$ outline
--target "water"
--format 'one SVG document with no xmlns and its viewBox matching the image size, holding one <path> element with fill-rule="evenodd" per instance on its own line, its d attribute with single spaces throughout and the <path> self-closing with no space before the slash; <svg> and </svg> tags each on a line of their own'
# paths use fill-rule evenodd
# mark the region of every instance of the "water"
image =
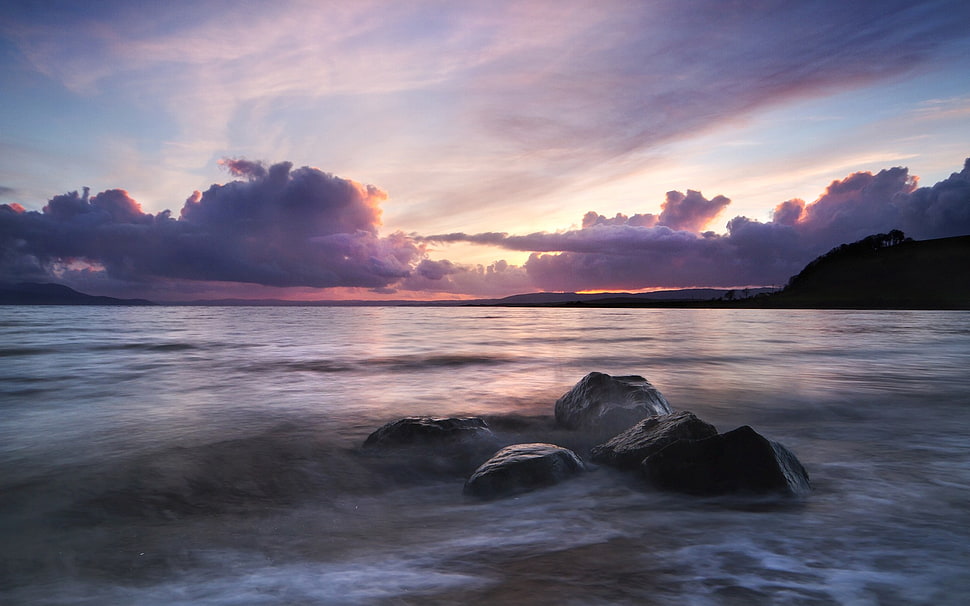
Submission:
<svg viewBox="0 0 970 606">
<path fill-rule="evenodd" d="M 143 308 L 5 307 L 0 321 L 0 604 L 492 604 L 964 604 L 970 596 L 970 312 L 493 309 L 489 308 Z M 603 467 L 558 486 L 483 504 L 460 494 L 468 460 L 380 456 L 359 448 L 366 435 L 387 421 L 418 414 L 484 416 L 504 442 L 552 441 L 586 454 L 584 438 L 553 426 L 554 400 L 590 370 L 647 376 L 677 409 L 689 409 L 725 432 L 745 423 L 794 450 L 811 475 L 815 491 L 801 500 L 699 499 L 653 492 L 632 476 Z"/>
</svg>

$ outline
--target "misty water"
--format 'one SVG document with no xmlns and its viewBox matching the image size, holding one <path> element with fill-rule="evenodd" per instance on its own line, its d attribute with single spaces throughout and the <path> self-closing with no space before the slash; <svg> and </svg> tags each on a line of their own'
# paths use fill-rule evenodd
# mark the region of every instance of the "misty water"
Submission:
<svg viewBox="0 0 970 606">
<path fill-rule="evenodd" d="M 699 604 L 965 604 L 970 591 L 970 312 L 417 308 L 5 307 L 0 318 L 0 598 L 3 604 Z M 800 499 L 700 498 L 656 492 L 631 474 L 601 467 L 563 484 L 487 503 L 461 495 L 469 459 L 372 452 L 360 445 L 381 424 L 409 415 L 484 416 L 502 442 L 551 441 L 585 454 L 591 444 L 580 435 L 554 427 L 554 401 L 591 370 L 646 376 L 678 410 L 691 410 L 723 432 L 747 424 L 793 450 L 810 473 L 814 491 Z"/>
</svg>

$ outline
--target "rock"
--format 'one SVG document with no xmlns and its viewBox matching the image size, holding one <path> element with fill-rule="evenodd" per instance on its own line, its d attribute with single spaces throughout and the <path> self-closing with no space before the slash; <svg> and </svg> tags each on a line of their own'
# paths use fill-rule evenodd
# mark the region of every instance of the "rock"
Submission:
<svg viewBox="0 0 970 606">
<path fill-rule="evenodd" d="M 780 444 L 765 438 L 747 425 L 729 432 L 699 440 L 679 440 L 645 458 L 640 468 L 647 481 L 660 488 L 698 495 L 720 495 L 732 493 L 777 493 L 797 495 L 811 490 L 807 472 L 792 452 Z"/>
<path fill-rule="evenodd" d="M 538 443 L 528 444 L 515 444 L 501 449 L 473 472 L 464 485 L 464 494 L 487 499 L 512 495 L 555 484 L 586 469 L 576 453 L 568 449 L 550 444 Z"/>
<path fill-rule="evenodd" d="M 384 446 L 433 446 L 447 444 L 469 439 L 477 440 L 494 437 L 492 433 L 483 419 L 477 417 L 455 418 L 420 417 L 406 417 L 394 422 L 386 424 L 369 435 L 364 443 L 364 447 Z"/>
<path fill-rule="evenodd" d="M 642 420 L 603 444 L 593 447 L 591 451 L 591 459 L 595 462 L 626 469 L 636 469 L 646 457 L 681 439 L 702 439 L 717 435 L 717 431 L 715 427 L 699 419 L 692 412 L 682 411 L 676 413 L 652 416 Z"/>
<path fill-rule="evenodd" d="M 645 417 L 671 413 L 671 408 L 663 395 L 644 378 L 636 375 L 613 377 L 605 373 L 591 372 L 582 379 L 568 392 L 558 399 L 555 405 L 555 416 L 557 423 L 568 429 L 583 429 L 605 434 L 614 434 L 624 430 Z"/>
</svg>

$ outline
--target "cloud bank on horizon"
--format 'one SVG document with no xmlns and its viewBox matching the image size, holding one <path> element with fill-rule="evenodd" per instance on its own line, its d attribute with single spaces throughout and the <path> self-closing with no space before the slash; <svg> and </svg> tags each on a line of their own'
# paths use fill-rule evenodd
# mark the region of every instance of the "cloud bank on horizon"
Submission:
<svg viewBox="0 0 970 606">
<path fill-rule="evenodd" d="M 961 171 L 930 187 L 918 187 L 918 179 L 902 167 L 853 174 L 831 183 L 818 199 L 809 203 L 796 198 L 778 203 L 768 223 L 738 215 L 727 222 L 725 234 L 702 230 L 730 205 L 728 197 L 705 198 L 700 191 L 668 192 L 660 213 L 604 216 L 590 210 L 578 229 L 520 235 L 499 233 L 420 235 L 397 232 L 381 235 L 381 205 L 388 196 L 381 189 L 287 162 L 270 165 L 239 159 L 226 159 L 223 166 L 237 179 L 192 193 L 175 218 L 170 211 L 148 214 L 125 190 L 113 189 L 96 194 L 72 192 L 51 198 L 41 211 L 28 211 L 18 204 L 0 204 L 0 281 L 58 281 L 87 292 L 174 299 L 192 292 L 201 284 L 247 284 L 269 287 L 362 288 L 381 295 L 409 292 L 479 296 L 499 296 L 534 290 L 634 290 L 667 287 L 726 287 L 782 284 L 814 257 L 839 244 L 898 228 L 916 240 L 970 234 L 970 157 Z M 532 253 L 525 264 L 517 266 L 501 260 L 486 266 L 430 258 L 434 242 L 467 242 Z"/>
</svg>

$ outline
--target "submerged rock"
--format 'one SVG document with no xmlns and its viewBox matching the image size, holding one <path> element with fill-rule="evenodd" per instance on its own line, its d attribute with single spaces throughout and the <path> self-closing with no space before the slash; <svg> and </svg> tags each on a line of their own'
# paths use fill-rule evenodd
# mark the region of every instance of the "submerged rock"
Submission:
<svg viewBox="0 0 970 606">
<path fill-rule="evenodd" d="M 727 433 L 697 440 L 679 440 L 645 458 L 640 468 L 647 481 L 660 488 L 699 495 L 720 495 L 732 493 L 775 493 L 798 495 L 811 490 L 807 472 L 792 452 L 779 443 L 766 439 L 749 426 L 743 426 Z"/>
<path fill-rule="evenodd" d="M 664 396 L 643 377 L 635 375 L 613 377 L 605 373 L 591 372 L 582 379 L 568 392 L 558 399 L 555 405 L 555 416 L 557 423 L 568 429 L 580 429 L 593 430 L 599 433 L 614 433 L 622 431 L 647 416 L 670 414 L 671 408 Z"/>
<path fill-rule="evenodd" d="M 469 439 L 476 440 L 493 438 L 493 434 L 484 420 L 477 417 L 451 418 L 427 417 L 406 417 L 383 426 L 369 435 L 364 443 L 364 447 L 385 446 L 432 446 L 446 444 Z"/>
<path fill-rule="evenodd" d="M 571 450 L 551 444 L 538 443 L 512 445 L 501 449 L 483 464 L 469 477 L 464 486 L 464 494 L 484 498 L 494 498 L 526 492 L 541 487 L 555 484 L 584 470 L 584 465 L 577 455 Z"/>
<path fill-rule="evenodd" d="M 370 434 L 363 444 L 363 451 L 369 464 L 375 466 L 378 473 L 394 483 L 405 483 L 437 481 L 450 477 L 466 477 L 486 458 L 502 444 L 483 419 L 476 417 L 451 418 L 433 417 L 407 417 L 387 424 Z"/>
<path fill-rule="evenodd" d="M 603 444 L 593 447 L 591 451 L 591 459 L 595 462 L 626 469 L 636 469 L 646 457 L 681 439 L 702 439 L 717 435 L 716 427 L 701 420 L 688 410 L 665 415 L 655 415 L 642 420 Z"/>
</svg>

